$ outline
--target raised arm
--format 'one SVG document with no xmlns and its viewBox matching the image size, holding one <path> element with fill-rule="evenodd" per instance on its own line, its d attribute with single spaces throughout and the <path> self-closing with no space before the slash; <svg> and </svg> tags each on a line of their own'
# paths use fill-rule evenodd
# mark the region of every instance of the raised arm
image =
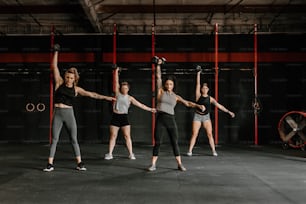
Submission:
<svg viewBox="0 0 306 204">
<path fill-rule="evenodd" d="M 196 80 L 196 87 L 195 91 L 196 101 L 200 98 L 201 94 L 200 88 L 201 88 L 200 80 L 201 72 L 202 71 L 198 71 L 197 73 Z"/>
<path fill-rule="evenodd" d="M 115 94 L 117 95 L 119 92 L 120 85 L 119 82 L 119 69 L 121 68 L 117 67 L 114 71 L 115 76 L 114 81 L 115 79 Z"/>
<path fill-rule="evenodd" d="M 142 109 L 150 112 L 154 112 L 155 114 L 156 110 L 157 109 L 151 108 L 141 103 L 134 98 L 135 97 L 130 96 L 130 100 L 132 104 Z"/>
<path fill-rule="evenodd" d="M 99 94 L 95 92 L 87 91 L 82 88 L 77 86 L 76 88 L 75 86 L 76 92 L 76 93 L 82 96 L 84 96 L 96 99 L 111 101 L 115 101 L 116 99 L 117 98 L 112 97 Z"/>
<path fill-rule="evenodd" d="M 157 82 L 156 80 L 157 85 L 157 89 L 158 89 L 162 88 L 162 84 L 161 71 L 161 64 L 158 63 L 156 66 L 156 78 Z"/>
<path fill-rule="evenodd" d="M 157 99 L 159 100 L 163 91 L 162 87 L 162 83 L 161 70 L 162 59 L 158 59 L 158 63 L 156 65 L 156 84 L 158 93 L 157 94 Z"/>
<path fill-rule="evenodd" d="M 64 82 L 63 79 L 60 74 L 58 66 L 58 53 L 60 52 L 56 51 L 53 54 L 51 65 L 51 69 L 52 69 L 55 82 L 55 89 L 56 89 Z"/>
<path fill-rule="evenodd" d="M 213 104 L 219 109 L 226 113 L 228 113 L 233 119 L 235 116 L 235 114 L 234 113 L 230 111 L 222 105 L 217 102 L 213 97 L 210 97 L 210 100 L 212 104 Z"/>
<path fill-rule="evenodd" d="M 195 108 L 199 108 L 200 109 L 204 112 L 206 108 L 204 105 L 200 105 L 190 101 L 188 101 L 182 98 L 181 96 L 177 95 L 177 101 L 181 103 L 187 107 Z"/>
</svg>

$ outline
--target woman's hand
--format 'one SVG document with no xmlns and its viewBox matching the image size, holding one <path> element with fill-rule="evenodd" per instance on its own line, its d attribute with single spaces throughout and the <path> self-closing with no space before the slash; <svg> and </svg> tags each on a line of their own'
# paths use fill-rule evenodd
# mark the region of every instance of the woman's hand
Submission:
<svg viewBox="0 0 306 204">
<path fill-rule="evenodd" d="M 115 97 L 111 97 L 107 96 L 106 95 L 105 100 L 110 101 L 116 101 L 116 98 Z"/>
<path fill-rule="evenodd" d="M 233 112 L 229 111 L 228 112 L 233 119 L 235 116 L 235 114 Z"/>
<path fill-rule="evenodd" d="M 198 105 L 198 108 L 201 109 L 201 110 L 203 113 L 206 109 L 207 108 L 203 105 Z"/>
<path fill-rule="evenodd" d="M 154 113 L 158 112 L 157 111 L 155 108 L 151 108 L 151 112 Z"/>
</svg>

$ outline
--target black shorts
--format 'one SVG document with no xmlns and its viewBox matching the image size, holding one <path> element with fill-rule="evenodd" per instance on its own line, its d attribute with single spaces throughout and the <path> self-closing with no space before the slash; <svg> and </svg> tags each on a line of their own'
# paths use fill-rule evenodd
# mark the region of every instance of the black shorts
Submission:
<svg viewBox="0 0 306 204">
<path fill-rule="evenodd" d="M 129 121 L 128 120 L 128 114 L 120 114 L 114 113 L 112 114 L 112 118 L 110 124 L 110 125 L 118 127 L 121 127 L 130 125 Z"/>
</svg>

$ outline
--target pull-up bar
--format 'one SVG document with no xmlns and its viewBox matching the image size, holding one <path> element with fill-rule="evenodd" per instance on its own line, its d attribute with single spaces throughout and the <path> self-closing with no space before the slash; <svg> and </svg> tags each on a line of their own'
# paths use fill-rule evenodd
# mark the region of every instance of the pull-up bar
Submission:
<svg viewBox="0 0 306 204">
<path fill-rule="evenodd" d="M 219 71 L 218 62 L 219 64 L 218 57 L 218 24 L 216 24 L 215 27 L 215 98 L 218 102 L 218 78 Z M 218 145 L 218 113 L 218 109 L 215 105 L 215 129 L 215 144 Z"/>
<path fill-rule="evenodd" d="M 155 77 L 155 65 L 152 63 L 152 95 L 152 108 L 154 108 L 156 107 L 155 100 L 156 100 L 155 95 Z M 155 55 L 155 21 L 153 25 L 152 23 L 152 51 L 151 49 L 152 55 L 152 59 Z M 156 144 L 155 143 L 154 137 L 155 131 L 155 115 L 156 114 L 152 113 L 152 128 L 151 126 L 152 132 L 152 145 Z"/>
<path fill-rule="evenodd" d="M 258 60 L 257 49 L 257 26 L 255 23 L 254 28 L 254 99 L 257 107 L 257 104 L 259 104 L 257 100 L 258 100 L 257 77 L 257 64 Z M 257 111 L 254 111 L 254 144 L 257 145 L 258 145 L 258 116 Z M 256 108 L 255 105 L 254 108 Z M 260 108 L 259 106 L 258 108 Z"/>
<path fill-rule="evenodd" d="M 49 144 L 51 144 L 52 140 L 52 127 L 53 109 L 53 76 L 52 63 L 50 63 L 50 88 L 49 86 L 50 92 L 50 96 L 49 101 L 50 105 L 49 114 Z M 54 26 L 51 27 L 50 44 L 50 62 L 52 62 L 53 54 L 52 50 L 54 46 L 54 34 L 55 36 L 54 30 Z"/>
<path fill-rule="evenodd" d="M 116 50 L 117 44 L 117 28 L 116 24 L 114 24 L 113 31 L 113 62 L 112 60 L 113 65 L 116 65 L 117 63 L 117 48 Z M 116 83 L 115 70 L 113 70 L 112 77 L 113 82 L 112 86 L 112 90 L 114 94 L 116 92 L 115 88 L 116 90 Z"/>
</svg>

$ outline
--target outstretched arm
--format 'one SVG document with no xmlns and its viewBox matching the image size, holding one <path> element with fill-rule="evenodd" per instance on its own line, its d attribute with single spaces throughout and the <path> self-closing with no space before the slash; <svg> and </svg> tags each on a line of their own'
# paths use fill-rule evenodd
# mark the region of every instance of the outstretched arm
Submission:
<svg viewBox="0 0 306 204">
<path fill-rule="evenodd" d="M 75 87 L 76 89 L 76 93 L 82 96 L 84 96 L 96 99 L 111 101 L 115 101 L 117 99 L 113 97 L 112 97 L 99 94 L 95 92 L 87 91 L 80 87 Z"/>
<path fill-rule="evenodd" d="M 180 96 L 177 95 L 177 101 L 181 103 L 187 107 L 196 108 L 198 108 L 202 110 L 202 111 L 206 111 L 204 110 L 206 109 L 204 105 L 200 105 L 190 101 L 188 101 L 184 99 Z"/>
<path fill-rule="evenodd" d="M 230 111 L 222 105 L 217 102 L 213 97 L 210 97 L 210 100 L 212 104 L 213 104 L 219 109 L 226 113 L 228 113 L 233 119 L 235 116 L 235 114 L 234 113 Z"/>
<path fill-rule="evenodd" d="M 142 109 L 150 112 L 154 112 L 155 114 L 156 110 L 155 108 L 151 108 L 141 103 L 134 98 L 135 97 L 130 96 L 130 100 L 132 104 Z"/>
<path fill-rule="evenodd" d="M 58 51 L 55 51 L 53 54 L 53 55 L 51 63 L 51 69 L 52 69 L 55 82 L 55 89 L 56 89 L 64 82 L 60 74 L 58 66 Z"/>
</svg>

